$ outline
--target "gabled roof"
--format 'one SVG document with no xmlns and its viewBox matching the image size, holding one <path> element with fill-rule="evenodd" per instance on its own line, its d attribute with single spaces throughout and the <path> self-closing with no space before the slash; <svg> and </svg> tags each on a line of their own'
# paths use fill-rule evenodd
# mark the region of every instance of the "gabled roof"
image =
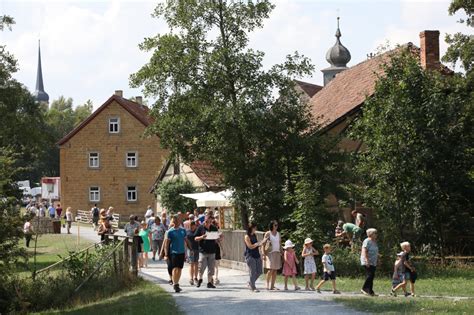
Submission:
<svg viewBox="0 0 474 315">
<path fill-rule="evenodd" d="M 137 103 L 116 95 L 113 95 L 95 111 L 62 139 L 58 141 L 57 145 L 62 145 L 68 141 L 83 128 L 99 114 L 109 105 L 114 101 L 115 101 L 146 127 L 154 121 L 149 114 L 149 108 L 144 105 Z"/>
<path fill-rule="evenodd" d="M 378 75 L 382 74 L 382 65 L 389 60 L 389 53 L 386 53 L 362 62 L 338 74 L 320 91 L 314 95 L 310 101 L 311 112 L 318 122 L 323 127 L 328 127 L 338 122 L 348 114 L 360 107 L 367 97 L 373 94 Z"/>
<path fill-rule="evenodd" d="M 222 174 L 216 169 L 212 165 L 210 161 L 201 160 L 197 160 L 185 165 L 188 165 L 194 173 L 203 183 L 209 190 L 215 190 L 220 189 L 225 187 Z M 157 186 L 164 178 L 172 162 L 169 158 L 161 170 L 158 176 L 150 190 L 150 194 L 155 190 Z"/>
<path fill-rule="evenodd" d="M 297 80 L 294 80 L 294 81 L 310 98 L 312 97 L 324 87 L 314 84 Z"/>
<path fill-rule="evenodd" d="M 402 49 L 406 49 L 412 53 L 415 57 L 419 58 L 420 54 L 420 49 L 411 43 L 406 44 L 360 63 L 338 74 L 320 91 L 313 96 L 310 101 L 310 105 L 312 114 L 320 125 L 326 130 L 336 125 L 350 115 L 360 109 L 366 98 L 372 96 L 375 91 L 375 86 L 379 77 L 384 74 L 383 65 L 389 63 L 391 58 L 394 54 L 399 53 Z M 440 64 L 439 71 L 444 74 L 452 74 L 453 72 L 444 65 Z"/>
</svg>

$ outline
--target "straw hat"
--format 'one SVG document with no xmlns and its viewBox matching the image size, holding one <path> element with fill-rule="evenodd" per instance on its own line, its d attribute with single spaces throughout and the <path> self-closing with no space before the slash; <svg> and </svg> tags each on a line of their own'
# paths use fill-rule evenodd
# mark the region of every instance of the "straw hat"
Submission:
<svg viewBox="0 0 474 315">
<path fill-rule="evenodd" d="M 104 220 L 108 217 L 106 215 L 106 211 L 105 209 L 101 209 L 100 212 L 100 219 Z"/>
<path fill-rule="evenodd" d="M 282 248 L 286 249 L 289 248 L 293 248 L 295 246 L 292 242 L 291 240 L 287 240 L 285 243 L 284 247 Z"/>
<path fill-rule="evenodd" d="M 313 240 L 310 238 L 306 238 L 304 241 L 305 246 L 307 244 L 313 243 Z"/>
</svg>

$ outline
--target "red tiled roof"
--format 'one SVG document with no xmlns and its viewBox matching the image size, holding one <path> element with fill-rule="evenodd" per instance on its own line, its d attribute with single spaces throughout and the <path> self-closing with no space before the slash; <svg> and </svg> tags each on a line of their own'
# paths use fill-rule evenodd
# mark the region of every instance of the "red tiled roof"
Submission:
<svg viewBox="0 0 474 315">
<path fill-rule="evenodd" d="M 297 80 L 294 80 L 297 85 L 311 98 L 312 97 L 324 87 L 314 84 Z"/>
<path fill-rule="evenodd" d="M 222 174 L 216 169 L 214 167 L 209 161 L 202 160 L 198 160 L 190 163 L 189 165 L 196 175 L 205 185 L 207 187 L 211 189 L 214 188 L 220 188 L 224 187 L 224 183 Z"/>
<path fill-rule="evenodd" d="M 110 104 L 115 101 L 145 126 L 147 126 L 154 121 L 149 114 L 150 111 L 148 107 L 113 94 L 110 98 L 95 111 L 62 139 L 58 141 L 57 145 L 62 145 L 68 141 L 83 128 L 91 121 Z"/>
<path fill-rule="evenodd" d="M 365 101 L 366 97 L 373 94 L 378 75 L 384 73 L 381 66 L 389 60 L 389 52 L 383 54 L 362 62 L 340 73 L 324 87 L 321 91 L 314 95 L 310 101 L 311 110 L 313 115 L 323 127 L 327 127 L 337 122 L 346 115 L 359 107 Z"/>
</svg>

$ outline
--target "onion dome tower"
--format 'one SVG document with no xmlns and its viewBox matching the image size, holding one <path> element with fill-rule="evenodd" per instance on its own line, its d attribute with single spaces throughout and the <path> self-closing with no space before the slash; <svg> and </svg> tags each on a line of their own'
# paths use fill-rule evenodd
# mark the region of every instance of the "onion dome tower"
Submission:
<svg viewBox="0 0 474 315">
<path fill-rule="evenodd" d="M 340 41 L 341 33 L 339 26 L 340 17 L 337 17 L 337 28 L 335 36 L 336 38 L 336 42 L 333 47 L 328 50 L 326 54 L 326 60 L 331 66 L 327 68 L 322 70 L 324 78 L 324 85 L 328 84 L 337 74 L 347 69 L 348 69 L 347 64 L 351 59 L 351 55 L 349 51 Z"/>
</svg>

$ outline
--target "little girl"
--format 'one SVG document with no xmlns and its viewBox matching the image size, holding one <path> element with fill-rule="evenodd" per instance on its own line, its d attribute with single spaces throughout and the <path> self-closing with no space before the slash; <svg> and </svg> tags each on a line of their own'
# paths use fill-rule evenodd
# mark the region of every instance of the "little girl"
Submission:
<svg viewBox="0 0 474 315">
<path fill-rule="evenodd" d="M 306 286 L 305 289 L 307 291 L 312 290 L 310 291 L 315 291 L 314 284 L 315 276 L 317 271 L 314 256 L 319 254 L 317 250 L 314 249 L 312 245 L 313 244 L 313 240 L 307 237 L 304 242 L 304 247 L 302 252 L 302 256 L 304 260 L 304 273 Z M 310 286 L 308 285 L 309 281 L 309 277 L 311 274 L 311 279 Z"/>
<path fill-rule="evenodd" d="M 289 279 L 287 278 L 292 277 L 293 282 L 295 290 L 300 290 L 300 287 L 298 287 L 296 277 L 297 271 L 296 264 L 299 263 L 296 256 L 294 249 L 294 245 L 290 239 L 285 242 L 284 251 L 285 249 L 284 258 L 283 270 L 284 280 L 284 290 L 288 290 L 287 284 Z"/>
</svg>

